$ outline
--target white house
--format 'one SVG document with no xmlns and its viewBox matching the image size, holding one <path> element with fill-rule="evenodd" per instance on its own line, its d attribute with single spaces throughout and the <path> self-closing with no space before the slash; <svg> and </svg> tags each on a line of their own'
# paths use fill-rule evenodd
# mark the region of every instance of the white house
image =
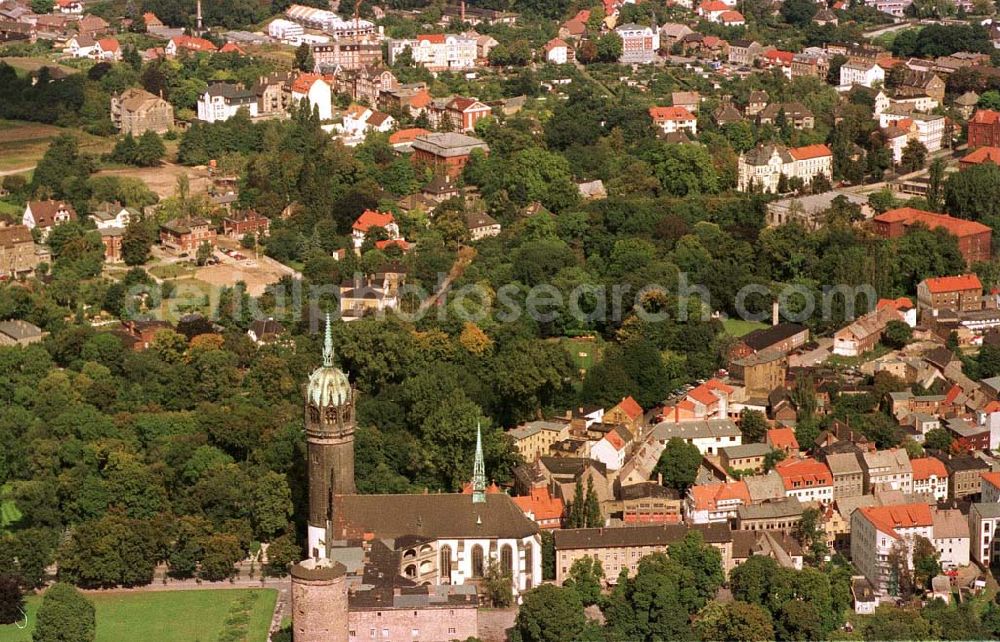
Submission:
<svg viewBox="0 0 1000 642">
<path fill-rule="evenodd" d="M 22 217 L 22 225 L 33 231 L 37 227 L 40 231 L 43 242 L 53 227 L 77 219 L 77 213 L 71 204 L 63 201 L 46 200 L 44 201 L 28 201 Z"/>
<path fill-rule="evenodd" d="M 850 61 L 843 64 L 840 70 L 840 85 L 844 87 L 849 87 L 855 84 L 870 88 L 876 84 L 884 84 L 885 78 L 885 72 L 883 68 L 873 62 Z"/>
<path fill-rule="evenodd" d="M 379 227 L 384 229 L 390 239 L 400 239 L 399 227 L 395 220 L 391 212 L 379 212 L 371 210 L 365 210 L 352 225 L 352 239 L 355 250 L 359 251 L 363 244 L 367 233 L 372 227 Z"/>
<path fill-rule="evenodd" d="M 327 121 L 332 119 L 332 88 L 319 74 L 305 73 L 300 75 L 291 83 L 291 100 L 297 104 L 305 100 L 310 108 L 317 111 L 321 121 Z"/>
<path fill-rule="evenodd" d="M 209 87 L 197 101 L 197 107 L 198 119 L 207 122 L 215 122 L 227 120 L 233 116 L 241 109 L 245 109 L 252 118 L 257 116 L 258 103 L 256 95 L 252 92 L 245 90 L 242 86 L 226 83 L 215 83 Z"/>
<path fill-rule="evenodd" d="M 708 419 L 710 420 L 672 421 L 664 421 L 657 425 L 651 430 L 649 439 L 664 445 L 672 438 L 679 438 L 696 446 L 703 455 L 711 455 L 718 454 L 720 448 L 741 445 L 742 441 L 742 433 L 733 421 L 729 419 Z"/>
<path fill-rule="evenodd" d="M 697 524 L 716 523 L 726 523 L 735 518 L 740 506 L 751 504 L 751 499 L 746 482 L 741 481 L 723 483 L 695 485 L 689 488 L 684 504 L 685 520 L 689 523 Z"/>
<path fill-rule="evenodd" d="M 389 65 L 394 64 L 396 59 L 407 49 L 411 51 L 413 63 L 424 66 L 432 71 L 440 71 L 475 68 L 478 52 L 478 43 L 475 38 L 452 34 L 425 34 L 413 39 L 390 39 L 388 43 Z"/>
<path fill-rule="evenodd" d="M 970 559 L 970 549 L 971 539 L 968 519 L 957 509 L 933 510 L 933 536 L 932 541 L 939 554 L 939 560 L 944 570 L 952 570 L 961 567 L 968 566 Z"/>
<path fill-rule="evenodd" d="M 271 22 L 268 26 L 267 32 L 269 36 L 280 41 L 295 45 L 299 44 L 304 33 L 303 27 L 299 24 L 289 20 L 278 18 Z"/>
<path fill-rule="evenodd" d="M 946 501 L 948 497 L 948 476 L 947 469 L 941 461 L 932 457 L 924 457 L 911 460 L 912 476 L 912 489 L 914 494 L 927 496 L 928 501 Z"/>
<path fill-rule="evenodd" d="M 970 553 L 973 560 L 986 567 L 1000 561 L 1000 518 L 1000 503 L 983 502 L 971 504 L 969 514 L 969 527 L 971 536 Z"/>
<path fill-rule="evenodd" d="M 765 192 L 777 193 L 782 175 L 787 179 L 798 178 L 808 185 L 815 178 L 821 175 L 828 179 L 832 179 L 832 152 L 826 145 L 817 144 L 794 148 L 789 148 L 776 144 L 763 144 L 739 156 L 738 164 L 738 190 L 743 191 L 759 189 Z"/>
<path fill-rule="evenodd" d="M 101 230 L 127 227 L 131 220 L 132 215 L 128 208 L 118 206 L 114 206 L 94 213 L 90 215 L 91 220 L 95 223 L 97 229 Z"/>
<path fill-rule="evenodd" d="M 933 543 L 934 519 L 930 508 L 926 503 L 900 505 L 860 507 L 851 514 L 851 557 L 856 568 L 871 582 L 877 593 L 884 595 L 893 591 L 889 555 L 895 549 L 902 555 L 908 567 L 912 569 L 912 555 L 915 538 L 920 535 Z"/>
<path fill-rule="evenodd" d="M 99 60 L 112 61 L 120 61 L 122 58 L 122 51 L 118 40 L 114 38 L 103 38 L 98 40 L 93 52 L 93 57 Z"/>
<path fill-rule="evenodd" d="M 622 54 L 618 61 L 622 64 L 645 64 L 653 62 L 657 57 L 660 46 L 659 29 L 633 23 L 629 23 L 616 27 L 615 31 L 622 40 Z"/>
<path fill-rule="evenodd" d="M 627 452 L 628 442 L 616 431 L 612 430 L 591 446 L 590 454 L 590 458 L 604 463 L 609 471 L 617 471 L 623 466 Z"/>
<path fill-rule="evenodd" d="M 684 107 L 678 106 L 670 107 L 649 107 L 649 113 L 655 126 L 659 127 L 666 134 L 683 131 L 694 137 L 697 133 L 697 117 Z"/>
<path fill-rule="evenodd" d="M 61 14 L 79 15 L 82 14 L 84 9 L 83 4 L 80 0 L 57 0 L 56 7 Z"/>
<path fill-rule="evenodd" d="M 566 64 L 569 60 L 569 45 L 563 40 L 558 38 L 554 38 L 547 43 L 544 48 L 546 55 L 546 61 L 555 64 Z"/>
<path fill-rule="evenodd" d="M 827 504 L 833 501 L 833 475 L 826 464 L 810 458 L 785 459 L 773 468 L 781 478 L 787 497 L 795 497 L 801 502 L 816 502 Z"/>
<path fill-rule="evenodd" d="M 75 58 L 94 58 L 97 47 L 97 42 L 89 36 L 85 35 L 76 35 L 69 39 L 63 49 L 64 53 Z"/>
</svg>

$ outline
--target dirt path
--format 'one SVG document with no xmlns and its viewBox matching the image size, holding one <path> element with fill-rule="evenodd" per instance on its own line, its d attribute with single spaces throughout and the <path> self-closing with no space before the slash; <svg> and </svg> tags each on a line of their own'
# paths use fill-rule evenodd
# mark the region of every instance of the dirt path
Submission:
<svg viewBox="0 0 1000 642">
<path fill-rule="evenodd" d="M 19 174 L 28 172 L 34 170 L 37 165 L 31 165 L 31 166 L 0 171 L 0 177 Z"/>
<path fill-rule="evenodd" d="M 423 301 L 418 309 L 417 317 L 421 316 L 426 313 L 431 306 L 437 303 L 448 290 L 453 282 L 462 275 L 477 253 L 474 248 L 467 246 L 463 246 L 459 249 L 458 256 L 449 273 L 442 283 L 440 288 Z"/>
</svg>

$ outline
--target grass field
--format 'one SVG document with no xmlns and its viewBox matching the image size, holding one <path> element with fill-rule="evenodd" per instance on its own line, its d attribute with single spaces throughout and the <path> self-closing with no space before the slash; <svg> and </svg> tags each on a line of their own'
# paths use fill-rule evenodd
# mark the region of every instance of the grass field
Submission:
<svg viewBox="0 0 1000 642">
<path fill-rule="evenodd" d="M 63 133 L 70 133 L 77 137 L 81 151 L 96 155 L 110 151 L 114 144 L 114 139 L 98 137 L 75 130 L 37 123 L 0 120 L 0 172 L 32 167 L 42 158 L 52 139 Z"/>
<path fill-rule="evenodd" d="M 571 359 L 578 370 L 584 372 L 590 369 L 599 359 L 601 350 L 601 346 L 596 339 L 572 338 L 565 338 L 561 342 L 570 355 Z"/>
<path fill-rule="evenodd" d="M 44 57 L 5 57 L 1 59 L 19 72 L 29 73 L 36 70 L 42 66 L 57 67 L 68 73 L 75 73 L 79 70 L 67 66 L 58 64 Z"/>
<path fill-rule="evenodd" d="M 740 319 L 726 319 L 722 321 L 725 332 L 734 337 L 741 337 L 754 330 L 768 327 L 763 323 L 751 321 L 747 321 Z"/>
<path fill-rule="evenodd" d="M 0 531 L 17 521 L 22 517 L 22 513 L 17 507 L 13 500 L 7 497 L 11 489 L 10 484 L 5 484 L 0 487 Z"/>
<path fill-rule="evenodd" d="M 214 642 L 218 640 L 246 640 L 250 642 L 263 642 L 267 640 L 272 615 L 277 597 L 277 591 L 270 589 L 226 589 L 114 594 L 87 594 L 88 598 L 96 605 L 97 642 L 119 642 L 145 640 L 161 642 Z M 0 642 L 30 642 L 40 598 L 32 595 L 27 601 L 28 627 L 20 630 L 14 625 L 0 626 Z"/>
</svg>

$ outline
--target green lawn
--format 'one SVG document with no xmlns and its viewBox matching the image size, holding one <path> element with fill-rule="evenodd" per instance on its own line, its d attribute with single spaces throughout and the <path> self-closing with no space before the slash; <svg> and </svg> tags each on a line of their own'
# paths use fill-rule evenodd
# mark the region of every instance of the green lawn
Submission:
<svg viewBox="0 0 1000 642">
<path fill-rule="evenodd" d="M 32 167 L 40 160 L 52 139 L 63 133 L 69 132 L 78 139 L 81 152 L 99 155 L 112 149 L 115 139 L 98 137 L 70 128 L 64 128 L 38 123 L 0 120 L 0 129 L 3 133 L 0 137 L 0 172 Z"/>
<path fill-rule="evenodd" d="M 12 524 L 20 519 L 22 515 L 13 500 L 6 498 L 11 488 L 10 484 L 0 485 L 0 531 L 10 524 Z"/>
<path fill-rule="evenodd" d="M 601 351 L 601 346 L 598 339 L 568 338 L 564 338 L 561 343 L 569 353 L 571 359 L 578 370 L 586 371 L 590 369 L 599 359 Z"/>
<path fill-rule="evenodd" d="M 174 279 L 193 276 L 197 268 L 192 262 L 179 262 L 156 265 L 146 270 L 152 275 L 161 279 Z"/>
<path fill-rule="evenodd" d="M 203 590 L 116 594 L 88 594 L 88 598 L 96 605 L 97 642 L 155 641 L 160 642 L 214 642 L 218 640 L 266 642 L 277 595 L 274 589 L 229 589 L 223 590 Z M 27 600 L 28 627 L 22 630 L 13 625 L 0 626 L 0 642 L 30 642 L 40 597 L 32 596 Z"/>
<path fill-rule="evenodd" d="M 767 327 L 764 323 L 729 318 L 722 321 L 723 326 L 726 333 L 734 337 L 741 337 L 755 330 Z"/>
</svg>

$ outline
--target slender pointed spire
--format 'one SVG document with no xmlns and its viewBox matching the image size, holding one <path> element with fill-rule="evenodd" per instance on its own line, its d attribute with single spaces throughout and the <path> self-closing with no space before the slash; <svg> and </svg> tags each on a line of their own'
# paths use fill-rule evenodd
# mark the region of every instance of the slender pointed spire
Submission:
<svg viewBox="0 0 1000 642">
<path fill-rule="evenodd" d="M 334 363 L 334 357 L 332 337 L 331 319 L 329 311 L 327 312 L 323 354 L 323 363 L 324 367 L 333 367 Z"/>
<path fill-rule="evenodd" d="M 486 480 L 481 435 L 481 425 L 477 421 L 477 437 L 474 470 L 472 482 L 472 487 L 473 503 L 485 503 L 486 499 Z"/>
</svg>

